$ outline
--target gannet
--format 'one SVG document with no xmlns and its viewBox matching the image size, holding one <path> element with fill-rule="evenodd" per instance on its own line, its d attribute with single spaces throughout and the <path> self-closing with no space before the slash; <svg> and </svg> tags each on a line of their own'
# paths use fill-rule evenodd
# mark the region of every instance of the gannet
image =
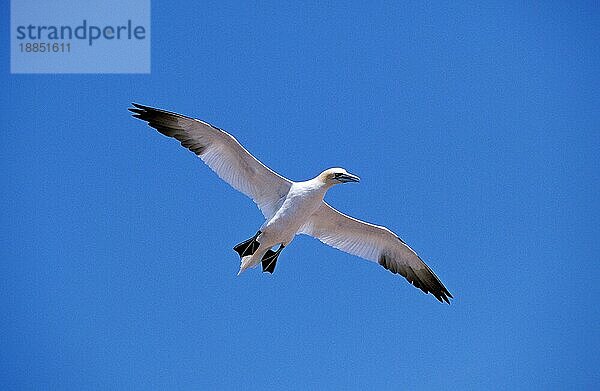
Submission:
<svg viewBox="0 0 600 391">
<path fill-rule="evenodd" d="M 221 178 L 233 187 L 251 198 L 257 205 L 266 219 L 254 236 L 238 244 L 234 248 L 241 258 L 241 264 L 238 275 L 261 262 L 263 272 L 273 273 L 280 253 L 299 234 L 309 235 L 332 247 L 377 263 L 392 272 L 403 276 L 416 287 L 427 293 L 431 293 L 439 301 L 449 303 L 449 298 L 454 298 L 434 273 L 406 243 L 386 227 L 374 225 L 343 214 L 324 201 L 325 194 L 334 185 L 360 181 L 359 177 L 348 172 L 342 168 L 329 168 L 314 178 L 303 182 L 294 182 L 274 172 L 254 157 L 230 134 L 206 122 L 172 112 L 133 103 L 134 108 L 129 108 L 135 117 L 145 121 L 163 135 L 174 138 L 198 156 Z"/>
</svg>

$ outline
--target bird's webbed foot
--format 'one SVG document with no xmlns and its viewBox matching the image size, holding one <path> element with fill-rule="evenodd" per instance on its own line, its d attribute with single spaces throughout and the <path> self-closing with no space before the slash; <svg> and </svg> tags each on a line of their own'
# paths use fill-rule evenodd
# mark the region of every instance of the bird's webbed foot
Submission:
<svg viewBox="0 0 600 391">
<path fill-rule="evenodd" d="M 275 268 L 278 257 L 281 252 L 285 246 L 281 244 L 277 251 L 273 251 L 270 249 L 266 252 L 261 261 L 262 267 L 263 272 L 273 273 Z"/>
<path fill-rule="evenodd" d="M 259 248 L 260 244 L 257 240 L 258 236 L 262 233 L 259 230 L 253 237 L 247 240 L 236 245 L 233 249 L 239 254 L 240 258 L 242 258 L 245 256 L 250 256 L 254 254 L 258 248 Z"/>
</svg>

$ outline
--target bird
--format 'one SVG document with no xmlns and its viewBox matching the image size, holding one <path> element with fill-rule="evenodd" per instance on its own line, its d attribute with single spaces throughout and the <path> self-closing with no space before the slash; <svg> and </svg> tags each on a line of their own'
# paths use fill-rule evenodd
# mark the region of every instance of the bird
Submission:
<svg viewBox="0 0 600 391">
<path fill-rule="evenodd" d="M 279 256 L 283 249 L 289 245 L 298 234 L 309 235 L 328 245 L 345 252 L 377 263 L 393 273 L 402 275 L 410 283 L 425 293 L 430 293 L 440 302 L 450 304 L 451 294 L 432 270 L 407 244 L 388 228 L 368 223 L 343 214 L 323 200 L 329 188 L 339 184 L 360 182 L 360 178 L 342 168 L 329 168 L 308 181 L 294 182 L 278 174 L 262 163 L 249 152 L 229 133 L 204 121 L 176 113 L 139 104 L 133 102 L 130 110 L 134 117 L 144 121 L 163 135 L 176 139 L 181 145 L 194 153 L 223 180 L 239 191 L 248 196 L 255 202 L 266 219 L 254 236 L 232 247 L 240 256 L 240 268 L 238 274 L 261 263 L 263 272 L 273 273 Z"/>
</svg>

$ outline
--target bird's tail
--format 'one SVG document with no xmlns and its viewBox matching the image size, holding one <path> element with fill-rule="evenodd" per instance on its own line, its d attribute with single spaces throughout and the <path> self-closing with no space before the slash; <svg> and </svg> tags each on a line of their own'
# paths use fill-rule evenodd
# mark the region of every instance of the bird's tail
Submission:
<svg viewBox="0 0 600 391">
<path fill-rule="evenodd" d="M 239 276 L 240 275 L 247 269 L 251 266 L 251 260 L 252 256 L 250 255 L 251 256 L 246 256 L 241 258 L 241 261 L 240 268 L 237 275 Z"/>
<path fill-rule="evenodd" d="M 237 275 L 239 276 L 242 273 L 246 270 L 253 267 L 257 266 L 262 258 L 266 251 L 263 251 L 259 253 L 257 252 L 253 254 L 255 255 L 248 255 L 241 258 L 241 263 L 239 271 Z"/>
</svg>

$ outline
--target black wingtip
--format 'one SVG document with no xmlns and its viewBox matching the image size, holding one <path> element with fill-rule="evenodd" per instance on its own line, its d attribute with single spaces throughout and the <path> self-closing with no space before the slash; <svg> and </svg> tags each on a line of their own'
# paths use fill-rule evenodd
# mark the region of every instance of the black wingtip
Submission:
<svg viewBox="0 0 600 391">
<path fill-rule="evenodd" d="M 449 305 L 451 304 L 450 299 L 454 297 L 445 289 L 444 290 L 438 293 L 439 294 L 435 294 L 432 292 L 426 292 L 428 293 L 432 293 L 435 298 L 441 303 L 446 303 Z"/>
<path fill-rule="evenodd" d="M 135 107 L 130 107 L 127 109 L 131 112 L 139 114 L 143 114 L 155 111 L 162 111 L 162 110 L 143 105 L 133 102 L 130 104 Z"/>
<path fill-rule="evenodd" d="M 137 114 L 143 114 L 145 111 L 141 109 L 135 108 L 128 108 L 129 111 Z"/>
<path fill-rule="evenodd" d="M 128 108 L 129 111 L 138 110 L 142 111 L 145 115 L 146 113 L 151 114 L 164 114 L 180 118 L 186 118 L 191 119 L 191 117 L 188 117 L 178 113 L 169 111 L 168 110 L 160 109 L 144 105 L 137 103 L 133 102 L 131 103 L 134 108 Z"/>
<path fill-rule="evenodd" d="M 146 114 L 147 116 L 149 110 L 153 110 L 151 108 L 132 102 L 131 104 L 135 107 L 129 107 L 128 110 L 129 111 L 133 113 L 132 116 L 139 119 L 146 120 Z"/>
<path fill-rule="evenodd" d="M 442 303 L 444 302 L 448 304 L 449 305 L 451 304 L 450 299 L 454 297 L 447 291 L 444 291 L 441 295 L 441 297 L 443 300 L 444 301 L 440 300 Z M 439 300 L 439 298 L 437 299 Z"/>
</svg>

